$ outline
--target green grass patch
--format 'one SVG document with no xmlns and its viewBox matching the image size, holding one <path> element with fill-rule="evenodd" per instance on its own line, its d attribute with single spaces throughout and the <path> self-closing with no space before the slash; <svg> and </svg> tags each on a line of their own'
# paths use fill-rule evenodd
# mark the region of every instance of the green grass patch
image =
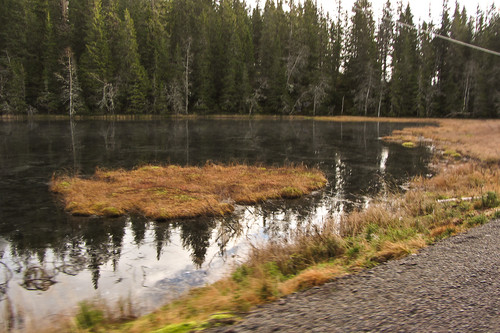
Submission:
<svg viewBox="0 0 500 333">
<path fill-rule="evenodd" d="M 104 312 L 91 303 L 84 301 L 79 304 L 79 310 L 76 316 L 76 322 L 78 327 L 82 329 L 91 329 L 101 324 L 104 320 Z"/>
<path fill-rule="evenodd" d="M 190 332 L 198 328 L 199 324 L 195 322 L 185 322 L 187 323 L 174 324 L 168 325 L 161 329 L 153 331 L 155 333 L 185 333 Z"/>
<path fill-rule="evenodd" d="M 494 208 L 500 205 L 500 200 L 499 200 L 496 192 L 490 191 L 489 190 L 482 198 L 482 204 L 483 208 Z"/>
<path fill-rule="evenodd" d="M 297 198 L 303 195 L 304 193 L 299 189 L 295 187 L 288 186 L 284 188 L 283 188 L 280 193 L 281 197 L 290 199 Z"/>
<path fill-rule="evenodd" d="M 448 149 L 450 150 L 445 150 L 443 153 L 444 156 L 451 157 L 457 159 L 463 158 L 462 157 L 462 155 L 454 150 Z"/>
<path fill-rule="evenodd" d="M 468 219 L 466 221 L 467 226 L 471 227 L 484 224 L 488 222 L 488 218 L 483 214 L 477 216 L 475 216 Z"/>
</svg>

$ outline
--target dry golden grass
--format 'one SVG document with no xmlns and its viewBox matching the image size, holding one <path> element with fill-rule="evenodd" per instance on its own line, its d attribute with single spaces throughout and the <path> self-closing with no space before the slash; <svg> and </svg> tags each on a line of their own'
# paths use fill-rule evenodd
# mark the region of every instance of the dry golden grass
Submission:
<svg viewBox="0 0 500 333">
<path fill-rule="evenodd" d="M 444 236 L 453 235 L 459 232 L 461 230 L 454 224 L 447 224 L 449 225 L 445 225 L 437 227 L 436 227 L 430 230 L 430 236 L 434 238 L 440 238 Z"/>
<path fill-rule="evenodd" d="M 296 198 L 326 185 L 326 179 L 319 170 L 302 167 L 293 167 L 269 168 L 241 165 L 227 166 L 208 164 L 203 167 L 155 166 L 144 166 L 130 171 L 120 170 L 98 170 L 91 179 L 65 176 L 52 178 L 51 188 L 53 192 L 61 194 L 66 210 L 73 214 L 80 215 L 116 216 L 128 213 L 138 213 L 157 220 L 203 216 L 217 216 L 233 212 L 233 203 L 250 204 L 273 198 Z"/>
<path fill-rule="evenodd" d="M 446 119 L 437 120 L 439 126 L 430 126 L 411 128 L 407 128 L 401 131 L 395 131 L 391 136 L 384 138 L 389 141 L 408 142 L 408 141 L 417 142 L 424 140 L 431 140 L 441 148 L 445 152 L 451 154 L 458 153 L 462 155 L 487 162 L 494 162 L 498 163 L 500 160 L 500 120 L 468 120 Z"/>
<path fill-rule="evenodd" d="M 370 122 L 393 123 L 427 123 L 425 124 L 433 123 L 437 123 L 437 120 L 432 118 L 405 118 L 383 117 L 374 117 L 352 116 L 319 116 L 312 119 L 320 121 L 343 122 Z"/>
<path fill-rule="evenodd" d="M 421 237 L 419 237 L 406 241 L 395 241 L 397 242 L 387 241 L 383 242 L 381 246 L 379 251 L 377 251 L 371 259 L 376 262 L 384 262 L 388 260 L 397 259 L 401 258 L 409 254 L 414 253 L 418 250 L 426 246 L 425 238 Z"/>
<path fill-rule="evenodd" d="M 278 288 L 281 295 L 288 295 L 299 290 L 307 289 L 324 284 L 328 282 L 337 277 L 341 276 L 345 274 L 339 267 L 331 266 L 329 267 L 314 267 L 306 270 L 300 273 L 296 276 L 282 283 Z"/>
</svg>

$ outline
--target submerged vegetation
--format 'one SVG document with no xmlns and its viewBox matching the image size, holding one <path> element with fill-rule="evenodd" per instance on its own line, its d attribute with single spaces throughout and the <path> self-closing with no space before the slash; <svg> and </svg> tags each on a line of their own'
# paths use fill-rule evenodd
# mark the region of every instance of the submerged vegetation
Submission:
<svg viewBox="0 0 500 333">
<path fill-rule="evenodd" d="M 187 295 L 150 314 L 124 324 L 101 321 L 92 327 L 93 331 L 120 332 L 183 332 L 201 329 L 235 321 L 253 306 L 270 301 L 294 292 L 327 282 L 337 277 L 372 267 L 380 263 L 405 256 L 435 242 L 487 222 L 490 218 L 500 218 L 500 172 L 498 167 L 500 162 L 500 152 L 495 152 L 495 144 L 481 145 L 484 136 L 488 135 L 491 143 L 500 141 L 499 121 L 489 121 L 481 122 L 469 121 L 439 120 L 440 127 L 413 128 L 394 133 L 393 137 L 386 139 L 397 141 L 404 135 L 404 142 L 429 143 L 431 138 L 437 152 L 432 164 L 435 175 L 431 178 L 420 176 L 412 180 L 406 192 L 383 193 L 372 201 L 368 208 L 355 211 L 336 220 L 328 220 L 322 225 L 298 230 L 285 241 L 273 241 L 253 247 L 245 263 L 235 269 L 225 278 L 213 284 L 191 290 Z M 213 320 L 220 315 L 230 319 L 223 321 Z M 80 331 L 89 331 L 83 325 L 79 325 Z M 459 152 L 461 158 L 447 151 Z"/>
<path fill-rule="evenodd" d="M 233 204 L 251 204 L 274 198 L 296 198 L 326 186 L 326 179 L 321 171 L 302 167 L 292 167 L 268 168 L 243 165 L 227 166 L 208 164 L 203 167 L 157 166 L 149 165 L 140 167 L 130 171 L 122 170 L 97 170 L 94 176 L 89 179 L 68 176 L 54 177 L 51 186 L 52 191 L 61 194 L 66 210 L 75 215 L 119 216 L 128 213 L 137 213 L 156 220 L 202 216 L 219 216 L 231 213 L 234 209 Z"/>
</svg>

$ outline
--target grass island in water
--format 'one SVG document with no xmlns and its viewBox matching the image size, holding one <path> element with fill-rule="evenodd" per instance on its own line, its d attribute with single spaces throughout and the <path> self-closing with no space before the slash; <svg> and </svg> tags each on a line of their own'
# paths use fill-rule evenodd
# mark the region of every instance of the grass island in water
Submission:
<svg viewBox="0 0 500 333">
<path fill-rule="evenodd" d="M 75 215 L 92 215 L 112 217 L 132 213 L 138 213 L 155 220 L 161 220 L 202 216 L 219 216 L 231 213 L 234 209 L 233 204 L 252 204 L 269 199 L 284 198 L 296 198 L 325 186 L 327 181 L 322 172 L 315 169 L 308 169 L 302 166 L 270 168 L 242 165 L 225 166 L 213 164 L 208 164 L 203 167 L 157 166 L 147 165 L 129 171 L 123 170 L 97 170 L 94 176 L 89 179 L 65 176 L 53 177 L 50 190 L 60 194 L 66 210 Z"/>
</svg>

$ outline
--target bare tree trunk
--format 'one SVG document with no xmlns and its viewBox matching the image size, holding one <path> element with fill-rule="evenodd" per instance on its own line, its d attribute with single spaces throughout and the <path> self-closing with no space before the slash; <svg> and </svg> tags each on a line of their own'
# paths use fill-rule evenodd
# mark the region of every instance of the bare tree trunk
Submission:
<svg viewBox="0 0 500 333">
<path fill-rule="evenodd" d="M 365 99 L 364 112 L 365 117 L 367 116 L 368 104 L 368 100 L 371 88 L 371 82 L 372 78 L 370 74 L 370 76 L 368 86 L 368 87 Z"/>
<path fill-rule="evenodd" d="M 69 80 L 69 109 L 70 117 L 73 117 L 74 113 L 73 96 L 73 70 L 72 57 L 70 52 L 68 50 L 68 60 Z"/>
<path fill-rule="evenodd" d="M 314 94 L 313 105 L 313 116 L 317 115 L 316 114 L 316 110 L 317 98 L 316 94 Z"/>
<path fill-rule="evenodd" d="M 287 80 L 286 84 L 288 88 L 290 82 L 290 80 L 295 71 L 297 67 L 299 67 L 303 66 L 307 56 L 307 51 L 306 47 L 302 47 L 299 52 L 292 61 L 292 55 L 289 55 L 287 63 Z"/>
<path fill-rule="evenodd" d="M 377 117 L 380 117 L 381 109 L 382 97 L 382 93 L 380 93 L 378 106 Z"/>
<path fill-rule="evenodd" d="M 464 92 L 463 110 L 461 110 L 465 113 L 467 109 L 469 99 L 469 95 L 470 89 L 469 85 L 470 77 L 468 72 L 467 75 Z"/>
<path fill-rule="evenodd" d="M 343 115 L 344 110 L 344 106 L 345 94 L 342 98 L 342 102 L 341 115 Z"/>
<path fill-rule="evenodd" d="M 72 147 L 73 163 L 73 171 L 75 175 L 78 174 L 79 168 L 78 169 L 77 154 L 76 150 L 75 133 L 76 123 L 71 117 L 70 120 L 70 127 L 71 143 Z"/>
<path fill-rule="evenodd" d="M 186 141 L 186 145 L 185 149 L 186 155 L 186 165 L 189 165 L 190 160 L 189 157 L 189 121 L 187 118 L 185 122 Z"/>
<path fill-rule="evenodd" d="M 186 49 L 185 76 L 184 84 L 185 92 L 185 114 L 188 114 L 189 100 L 189 73 L 190 69 L 189 68 L 191 55 L 190 52 L 191 42 L 191 38 L 188 38 Z"/>
</svg>

